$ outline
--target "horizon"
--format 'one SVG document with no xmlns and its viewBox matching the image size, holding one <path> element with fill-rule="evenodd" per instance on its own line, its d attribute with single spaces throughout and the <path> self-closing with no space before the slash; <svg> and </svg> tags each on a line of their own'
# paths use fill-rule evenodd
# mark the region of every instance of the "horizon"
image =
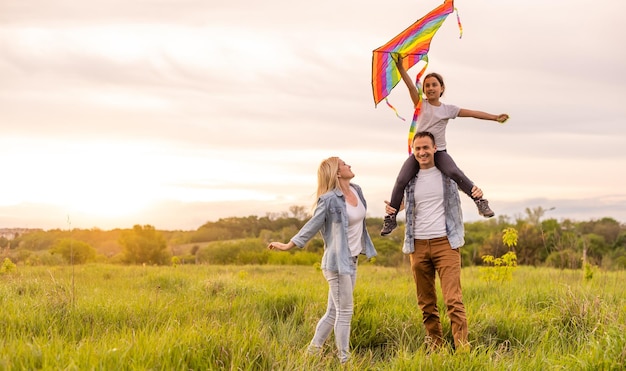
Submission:
<svg viewBox="0 0 626 371">
<path fill-rule="evenodd" d="M 283 211 L 256 213 L 243 213 L 236 215 L 223 215 L 201 221 L 200 219 L 195 227 L 188 223 L 189 227 L 168 227 L 157 219 L 152 219 L 151 221 L 135 222 L 128 220 L 124 223 L 117 224 L 112 220 L 108 220 L 105 226 L 91 225 L 88 222 L 77 225 L 71 217 L 66 219 L 65 225 L 58 225 L 38 226 L 34 224 L 27 223 L 23 225 L 14 225 L 8 226 L 4 224 L 0 224 L 0 230 L 15 229 L 44 230 L 42 231 L 81 229 L 85 230 L 98 229 L 104 231 L 118 229 L 131 229 L 136 225 L 150 225 L 154 227 L 158 230 L 167 231 L 193 231 L 198 229 L 205 224 L 217 222 L 221 219 L 234 218 L 244 218 L 252 216 L 261 217 L 271 216 L 282 217 L 285 213 L 288 217 L 292 215 L 286 207 Z M 532 207 L 523 207 L 513 214 L 501 214 L 489 219 L 478 216 L 471 218 L 464 217 L 464 222 L 469 223 L 485 221 L 492 219 L 504 218 L 505 222 L 514 223 L 517 219 L 522 220 L 527 218 L 526 208 L 532 210 L 538 207 L 542 207 L 544 214 L 540 219 L 541 221 L 553 219 L 561 223 L 565 220 L 569 220 L 573 222 L 590 222 L 607 218 L 613 219 L 622 225 L 626 225 L 625 220 L 609 215 L 603 215 L 599 213 L 595 216 L 586 218 L 582 217 L 563 217 L 558 214 L 558 209 L 554 206 L 547 208 L 539 204 Z M 465 216 L 466 210 L 474 211 L 475 207 L 468 201 L 462 201 L 463 212 Z M 405 222 L 404 211 L 398 215 L 398 221 Z M 367 218 L 383 218 L 383 215 L 371 215 L 368 211 Z M 310 210 L 307 209 L 308 214 L 306 220 L 310 219 Z M 166 208 L 171 211 L 171 205 Z M 291 205 L 294 206 L 306 206 L 304 205 Z"/>
</svg>

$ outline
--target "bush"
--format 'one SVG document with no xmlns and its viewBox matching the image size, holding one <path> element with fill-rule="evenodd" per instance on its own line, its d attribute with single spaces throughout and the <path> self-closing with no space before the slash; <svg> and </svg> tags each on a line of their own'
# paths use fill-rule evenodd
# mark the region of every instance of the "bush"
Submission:
<svg viewBox="0 0 626 371">
<path fill-rule="evenodd" d="M 5 258 L 1 266 L 0 267 L 0 274 L 9 274 L 14 272 L 17 270 L 17 266 L 8 258 Z"/>
<path fill-rule="evenodd" d="M 551 267 L 563 269 L 567 268 L 570 269 L 577 269 L 581 268 L 582 264 L 582 254 L 571 249 L 567 249 L 565 250 L 551 253 L 546 259 L 545 264 L 546 266 Z"/>
<path fill-rule="evenodd" d="M 223 241 L 217 241 L 209 243 L 206 247 L 198 249 L 196 254 L 198 263 L 203 263 L 227 265 L 232 264 L 266 264 L 269 258 L 269 253 L 264 242 L 258 238 L 250 238 L 246 239 Z"/>
<path fill-rule="evenodd" d="M 76 240 L 74 239 L 64 238 L 57 241 L 50 250 L 51 254 L 59 253 L 66 261 L 67 263 L 76 264 L 83 264 L 90 261 L 94 261 L 96 256 L 96 250 L 90 245 L 83 241 Z"/>
</svg>

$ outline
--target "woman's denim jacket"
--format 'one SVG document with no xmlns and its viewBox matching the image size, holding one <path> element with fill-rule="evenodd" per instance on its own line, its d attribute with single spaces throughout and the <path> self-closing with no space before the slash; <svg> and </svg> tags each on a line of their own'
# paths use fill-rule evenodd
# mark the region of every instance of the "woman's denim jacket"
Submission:
<svg viewBox="0 0 626 371">
<path fill-rule="evenodd" d="M 340 189 L 334 189 L 320 196 L 318 200 L 316 208 L 312 217 L 291 240 L 297 246 L 301 248 L 320 230 L 324 241 L 324 252 L 321 264 L 321 269 L 345 274 L 355 274 L 355 265 L 351 256 L 347 238 L 348 220 L 347 209 L 344 195 Z M 365 218 L 363 222 L 362 244 L 363 252 L 369 259 L 377 255 L 375 248 L 366 228 Z M 367 210 L 367 205 L 361 189 L 357 184 L 351 184 L 355 189 L 360 200 Z"/>
<path fill-rule="evenodd" d="M 464 245 L 464 227 L 462 219 L 461 200 L 460 202 L 457 183 L 442 173 L 444 192 L 444 203 L 445 211 L 446 231 L 449 242 L 452 248 L 455 249 Z M 403 253 L 410 254 L 414 252 L 414 232 L 415 210 L 415 197 L 414 190 L 417 177 L 414 177 L 408 184 L 405 189 L 405 204 L 406 214 L 405 237 L 403 249 Z"/>
</svg>

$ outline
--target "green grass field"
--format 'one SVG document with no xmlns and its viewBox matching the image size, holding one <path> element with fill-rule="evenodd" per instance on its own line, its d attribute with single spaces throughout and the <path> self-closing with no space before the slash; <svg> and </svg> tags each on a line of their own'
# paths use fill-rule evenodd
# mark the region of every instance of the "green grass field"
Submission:
<svg viewBox="0 0 626 371">
<path fill-rule="evenodd" d="M 382 268 L 363 263 L 359 268 L 351 340 L 354 358 L 343 368 L 338 364 L 332 337 L 321 357 L 306 356 L 304 351 L 313 334 L 316 323 L 325 310 L 327 286 L 320 271 L 311 266 L 201 266 L 155 267 L 100 265 L 68 267 L 18 267 L 16 272 L 0 276 L 0 370 L 334 370 L 621 370 L 626 362 L 626 272 L 595 272 L 591 280 L 583 281 L 583 272 L 521 267 L 514 272 L 512 281 L 503 283 L 485 282 L 479 278 L 479 268 L 464 268 L 462 278 L 472 346 L 470 353 L 456 354 L 449 350 L 429 354 L 423 344 L 424 332 L 416 303 L 414 286 L 407 268 Z M 451 342 L 449 323 L 443 309 L 444 329 Z"/>
</svg>

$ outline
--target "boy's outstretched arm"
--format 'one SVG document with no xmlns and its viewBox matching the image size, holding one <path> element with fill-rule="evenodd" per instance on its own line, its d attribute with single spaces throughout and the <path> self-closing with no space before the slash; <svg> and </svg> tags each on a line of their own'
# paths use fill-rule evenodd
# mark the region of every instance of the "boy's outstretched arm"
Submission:
<svg viewBox="0 0 626 371">
<path fill-rule="evenodd" d="M 509 118 L 508 114 L 502 114 L 496 115 L 480 111 L 464 109 L 460 109 L 458 117 L 469 117 L 486 120 L 490 120 L 497 121 L 503 124 Z"/>
<path fill-rule="evenodd" d="M 402 64 L 402 59 L 398 54 L 397 58 L 394 56 L 394 60 L 403 80 L 408 88 L 411 98 L 416 107 L 420 99 L 419 92 L 415 84 L 404 68 Z"/>
</svg>

